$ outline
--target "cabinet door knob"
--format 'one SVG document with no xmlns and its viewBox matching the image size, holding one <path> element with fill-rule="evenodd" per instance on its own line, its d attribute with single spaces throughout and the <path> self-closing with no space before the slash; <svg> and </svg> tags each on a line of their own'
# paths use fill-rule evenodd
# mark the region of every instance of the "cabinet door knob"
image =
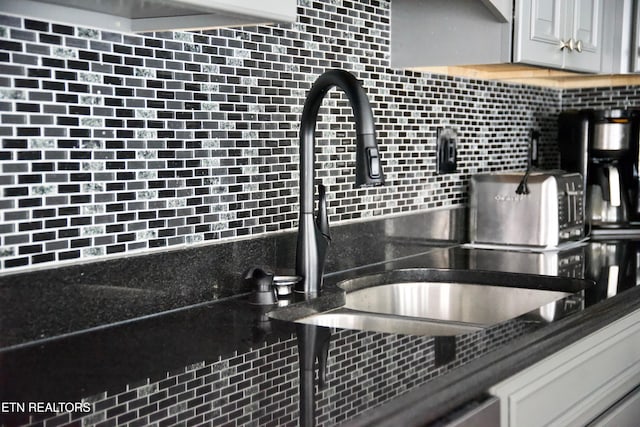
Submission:
<svg viewBox="0 0 640 427">
<path fill-rule="evenodd" d="M 578 53 L 580 53 L 582 52 L 583 44 L 581 40 L 577 40 L 575 43 L 575 48 Z"/>
<path fill-rule="evenodd" d="M 560 39 L 560 44 L 559 46 L 560 50 L 568 49 L 571 53 L 572 50 L 573 52 L 574 46 L 575 48 L 574 41 L 571 37 L 570 39 L 565 41 L 561 40 Z"/>
</svg>

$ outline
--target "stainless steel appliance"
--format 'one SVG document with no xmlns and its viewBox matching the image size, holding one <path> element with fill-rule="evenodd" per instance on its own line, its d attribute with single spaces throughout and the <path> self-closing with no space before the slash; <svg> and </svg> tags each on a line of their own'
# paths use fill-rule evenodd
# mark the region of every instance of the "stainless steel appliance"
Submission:
<svg viewBox="0 0 640 427">
<path fill-rule="evenodd" d="M 562 250 L 532 251 L 523 251 L 488 249 L 484 250 L 476 249 L 469 251 L 469 268 L 475 270 L 503 271 L 541 275 L 577 278 L 583 278 L 585 273 L 585 252 L 587 247 L 583 242 Z M 534 312 L 528 313 L 527 318 L 534 320 L 553 321 L 561 318 L 568 314 L 584 308 L 584 293 L 580 292 L 568 299 L 547 305 Z"/>
<path fill-rule="evenodd" d="M 617 161 L 613 160 L 609 160 L 601 162 L 595 162 L 592 168 L 594 180 L 588 187 L 587 192 L 587 206 L 588 218 L 592 226 L 599 227 L 624 226 L 629 223 L 629 206 L 628 195 L 626 189 L 626 185 L 621 176 L 621 168 Z"/>
<path fill-rule="evenodd" d="M 470 184 L 470 201 L 469 220 L 470 242 L 477 244 L 516 245 L 539 247 L 555 247 L 564 242 L 584 238 L 583 179 L 579 173 L 565 173 L 561 171 L 539 171 L 529 173 L 527 180 L 528 194 L 518 194 L 517 191 L 525 173 L 509 172 L 473 175 Z"/>
<path fill-rule="evenodd" d="M 583 278 L 585 273 L 585 258 L 586 244 L 581 244 L 564 250 L 540 251 L 535 252 L 529 251 L 522 251 L 487 249 L 475 249 L 469 252 L 469 265 L 470 269 L 505 271 L 520 273 L 566 277 Z"/>
<path fill-rule="evenodd" d="M 596 284 L 586 292 L 586 300 L 588 306 L 616 295 L 623 290 L 637 285 L 639 281 L 638 272 L 638 245 L 634 240 L 616 239 L 614 240 L 595 240 L 590 242 L 586 249 L 586 265 L 585 278 L 593 280 Z"/>
<path fill-rule="evenodd" d="M 635 110 L 572 110 L 563 112 L 559 116 L 559 125 L 558 142 L 562 169 L 583 174 L 585 190 L 585 221 L 594 233 L 604 230 L 619 229 L 631 229 L 640 218 L 640 205 L 638 198 L 638 115 Z"/>
</svg>

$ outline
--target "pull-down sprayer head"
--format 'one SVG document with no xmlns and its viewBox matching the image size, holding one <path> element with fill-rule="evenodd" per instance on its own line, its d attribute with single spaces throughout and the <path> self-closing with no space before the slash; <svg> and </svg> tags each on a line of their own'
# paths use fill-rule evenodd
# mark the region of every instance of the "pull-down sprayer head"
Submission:
<svg viewBox="0 0 640 427">
<path fill-rule="evenodd" d="M 337 86 L 345 93 L 351 104 L 355 120 L 356 140 L 356 150 L 355 183 L 357 187 L 382 185 L 384 180 L 376 138 L 373 114 L 366 94 L 356 78 L 351 74 L 342 70 L 330 70 L 321 75 L 313 85 L 307 96 L 303 110 L 300 127 L 300 209 L 296 263 L 296 273 L 304 279 L 295 290 L 310 295 L 316 295 L 321 291 L 324 262 L 329 239 L 328 222 L 326 218 L 314 219 L 314 163 L 315 131 L 318 113 L 325 95 L 332 87 Z M 320 193 L 319 205 L 325 204 L 324 189 Z M 318 210 L 319 215 L 326 215 L 326 207 L 321 206 Z"/>
<path fill-rule="evenodd" d="M 379 186 L 384 184 L 384 177 L 380 163 L 380 155 L 377 146 L 375 134 L 356 134 L 356 162 L 355 169 L 356 179 L 355 183 L 357 187 Z"/>
<path fill-rule="evenodd" d="M 315 130 L 318 113 L 325 95 L 332 87 L 337 86 L 346 94 L 350 102 L 355 120 L 356 142 L 356 179 L 355 183 L 357 187 L 382 185 L 384 180 L 376 138 L 375 127 L 372 110 L 365 92 L 356 78 L 351 74 L 343 70 L 330 70 L 321 75 L 316 81 L 308 93 L 303 110 L 300 127 L 300 146 L 301 202 L 303 212 L 313 212 L 313 195 Z"/>
</svg>

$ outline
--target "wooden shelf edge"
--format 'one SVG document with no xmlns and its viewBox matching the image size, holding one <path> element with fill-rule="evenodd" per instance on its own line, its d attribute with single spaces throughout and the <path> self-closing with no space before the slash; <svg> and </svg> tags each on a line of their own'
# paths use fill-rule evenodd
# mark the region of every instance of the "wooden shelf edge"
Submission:
<svg viewBox="0 0 640 427">
<path fill-rule="evenodd" d="M 413 71 L 424 72 L 474 79 L 492 80 L 515 84 L 522 84 L 561 89 L 590 88 L 598 87 L 629 86 L 640 85 L 640 74 L 604 74 L 600 75 L 588 74 L 516 64 L 488 64 L 486 65 L 452 66 L 418 67 L 410 69 Z"/>
</svg>

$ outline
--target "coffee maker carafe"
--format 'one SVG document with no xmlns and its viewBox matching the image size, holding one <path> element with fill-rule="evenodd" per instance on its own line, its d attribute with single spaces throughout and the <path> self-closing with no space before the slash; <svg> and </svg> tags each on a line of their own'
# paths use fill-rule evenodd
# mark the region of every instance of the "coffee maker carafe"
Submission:
<svg viewBox="0 0 640 427">
<path fill-rule="evenodd" d="M 629 217 L 627 195 L 620 174 L 620 167 L 617 161 L 607 160 L 595 163 L 592 167 L 593 173 L 595 176 L 594 182 L 590 183 L 587 189 L 587 210 L 588 220 L 591 225 L 595 227 L 618 227 L 625 226 L 629 221 Z"/>
<path fill-rule="evenodd" d="M 582 173 L 585 189 L 585 221 L 593 230 L 602 229 L 623 229 L 630 228 L 633 221 L 640 219 L 638 197 L 638 119 L 634 110 L 582 110 L 578 111 L 565 111 L 559 115 L 559 145 L 562 168 L 568 171 Z"/>
</svg>

